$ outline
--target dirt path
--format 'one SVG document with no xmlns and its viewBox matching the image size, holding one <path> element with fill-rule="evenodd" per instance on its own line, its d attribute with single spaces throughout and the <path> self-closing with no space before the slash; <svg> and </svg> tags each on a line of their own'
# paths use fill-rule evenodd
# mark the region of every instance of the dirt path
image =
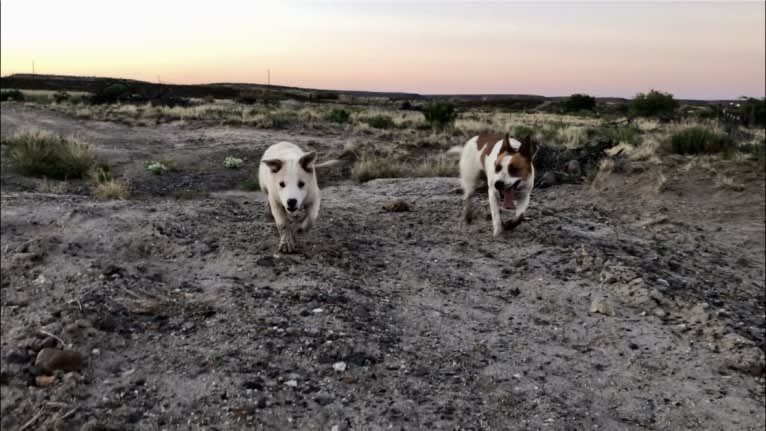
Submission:
<svg viewBox="0 0 766 431">
<path fill-rule="evenodd" d="M 743 242 L 749 236 L 765 233 L 751 212 L 725 226 L 688 223 L 672 215 L 668 223 L 642 224 L 653 212 L 628 220 L 580 185 L 535 190 L 527 221 L 501 239 L 491 240 L 488 221 L 459 227 L 460 199 L 455 178 L 385 180 L 325 186 L 319 224 L 303 241 L 302 254 L 274 255 L 278 238 L 261 193 L 222 191 L 203 199 L 180 201 L 158 197 L 121 202 L 100 202 L 84 196 L 2 191 L 2 429 L 16 429 L 42 411 L 35 424 L 92 429 L 469 429 L 762 429 L 765 421 L 763 403 L 764 254 L 759 242 Z M 80 375 L 60 376 L 52 386 L 34 387 L 34 352 L 56 341 L 38 333 L 41 328 L 88 354 L 89 365 Z M 398 197 L 410 202 L 413 211 L 390 214 L 382 206 Z M 615 315 L 589 313 L 593 302 L 611 305 Z M 31 120 L 3 112 L 3 127 Z M 164 132 L 130 129 L 140 135 Z M 106 148 L 94 134 L 95 146 Z"/>
</svg>

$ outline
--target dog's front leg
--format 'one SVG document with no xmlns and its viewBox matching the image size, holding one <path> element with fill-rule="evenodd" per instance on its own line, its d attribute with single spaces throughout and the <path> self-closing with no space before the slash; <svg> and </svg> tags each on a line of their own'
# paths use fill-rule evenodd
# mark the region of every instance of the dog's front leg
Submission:
<svg viewBox="0 0 766 431">
<path fill-rule="evenodd" d="M 503 232 L 503 228 L 499 206 L 498 202 L 498 198 L 494 190 L 489 190 L 489 198 L 490 208 L 493 230 L 493 236 L 497 237 Z"/>
<path fill-rule="evenodd" d="M 271 208 L 272 214 L 276 222 L 280 236 L 279 251 L 283 253 L 292 253 L 295 249 L 295 236 L 287 215 L 285 210 L 280 203 L 279 203 L 270 199 L 269 204 Z"/>
<path fill-rule="evenodd" d="M 300 228 L 300 232 L 306 232 L 312 228 L 316 221 L 318 217 L 319 211 L 319 202 L 312 202 L 306 206 L 306 216 L 302 222 Z"/>
</svg>

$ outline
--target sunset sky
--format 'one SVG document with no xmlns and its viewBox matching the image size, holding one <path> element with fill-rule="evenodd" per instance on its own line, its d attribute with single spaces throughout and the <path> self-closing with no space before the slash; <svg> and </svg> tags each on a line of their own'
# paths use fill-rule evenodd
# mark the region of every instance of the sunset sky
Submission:
<svg viewBox="0 0 766 431">
<path fill-rule="evenodd" d="M 272 84 L 317 88 L 444 93 L 521 93 L 559 96 L 582 92 L 598 96 L 630 96 L 654 88 L 673 93 L 676 97 L 706 99 L 746 96 L 765 97 L 765 2 L 672 3 L 668 2 L 531 3 L 513 2 L 358 2 L 160 1 L 4 0 L 1 4 L 1 74 L 30 73 L 34 60 L 36 73 L 121 77 L 171 83 L 264 82 L 270 68 Z"/>
</svg>

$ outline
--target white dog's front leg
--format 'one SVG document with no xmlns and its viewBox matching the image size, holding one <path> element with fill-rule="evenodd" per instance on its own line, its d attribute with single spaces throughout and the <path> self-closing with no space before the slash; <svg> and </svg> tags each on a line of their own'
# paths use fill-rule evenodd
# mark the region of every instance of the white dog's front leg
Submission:
<svg viewBox="0 0 766 431">
<path fill-rule="evenodd" d="M 319 201 L 309 203 L 306 209 L 306 216 L 301 224 L 300 228 L 300 232 L 306 232 L 310 230 L 313 226 L 318 218 L 319 210 Z"/>
<path fill-rule="evenodd" d="M 291 226 L 286 212 L 280 203 L 270 199 L 269 204 L 271 208 L 272 214 L 276 222 L 280 236 L 279 251 L 283 253 L 292 253 L 295 249 L 295 236 Z"/>
<path fill-rule="evenodd" d="M 493 236 L 497 237 L 502 233 L 503 229 L 500 211 L 498 202 L 498 198 L 496 195 L 497 192 L 491 189 L 488 194 L 489 198 L 490 208 L 492 221 L 493 231 Z"/>
</svg>

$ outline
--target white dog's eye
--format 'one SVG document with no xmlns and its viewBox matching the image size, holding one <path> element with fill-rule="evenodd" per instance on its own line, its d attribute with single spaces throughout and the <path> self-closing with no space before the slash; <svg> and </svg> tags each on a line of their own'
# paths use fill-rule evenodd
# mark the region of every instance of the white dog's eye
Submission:
<svg viewBox="0 0 766 431">
<path fill-rule="evenodd" d="M 303 181 L 299 181 L 298 184 L 299 188 L 303 188 L 305 184 Z"/>
<path fill-rule="evenodd" d="M 285 182 L 281 182 L 279 183 L 280 187 L 284 188 L 285 186 Z"/>
</svg>

